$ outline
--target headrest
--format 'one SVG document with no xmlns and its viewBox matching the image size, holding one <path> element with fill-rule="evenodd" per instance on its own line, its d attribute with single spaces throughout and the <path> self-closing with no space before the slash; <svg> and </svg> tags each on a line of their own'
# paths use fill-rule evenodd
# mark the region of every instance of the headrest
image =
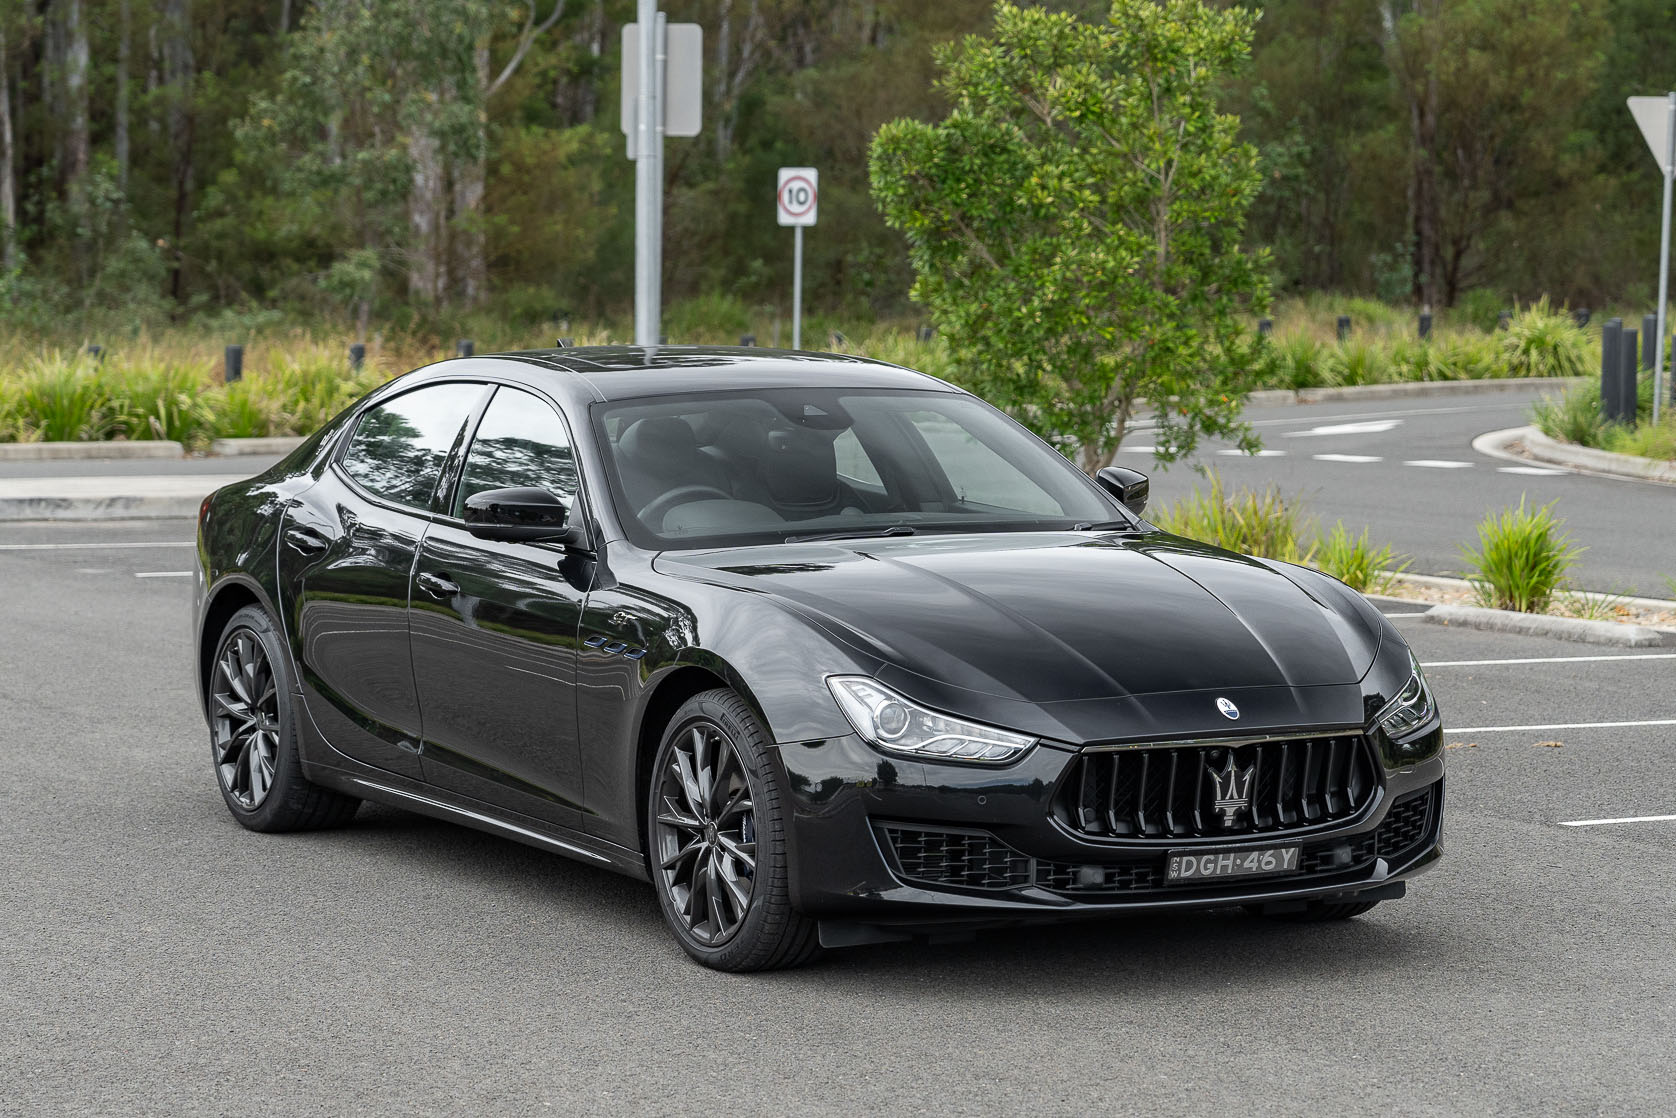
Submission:
<svg viewBox="0 0 1676 1118">
<path fill-rule="evenodd" d="M 773 501 L 783 506 L 821 506 L 829 504 L 838 497 L 839 489 L 834 448 L 831 440 L 818 432 L 801 429 L 776 430 L 769 434 L 767 452 L 762 461 L 762 475 Z"/>
<path fill-rule="evenodd" d="M 690 460 L 698 451 L 695 435 L 688 423 L 679 417 L 647 417 L 632 424 L 619 440 L 619 450 L 632 458 L 652 462 L 680 462 Z"/>
</svg>

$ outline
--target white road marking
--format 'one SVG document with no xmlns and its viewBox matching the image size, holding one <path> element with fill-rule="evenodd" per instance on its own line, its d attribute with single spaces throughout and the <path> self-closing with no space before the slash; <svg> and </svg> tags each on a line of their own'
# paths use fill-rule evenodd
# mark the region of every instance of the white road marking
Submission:
<svg viewBox="0 0 1676 1118">
<path fill-rule="evenodd" d="M 1353 463 L 1376 463 L 1382 461 L 1382 457 L 1374 456 L 1339 454 L 1316 454 L 1311 457 L 1319 461 Z"/>
<path fill-rule="evenodd" d="M 1121 447 L 1122 451 L 1137 453 L 1154 453 L 1157 447 L 1146 445 L 1131 445 Z"/>
<path fill-rule="evenodd" d="M 109 542 L 34 543 L 28 544 L 0 544 L 0 551 L 66 550 L 79 549 L 138 549 L 184 547 L 196 546 L 191 541 L 114 541 Z"/>
<path fill-rule="evenodd" d="M 189 571 L 158 571 L 154 572 L 135 572 L 135 578 L 159 578 L 192 577 L 195 572 Z"/>
<path fill-rule="evenodd" d="M 1285 456 L 1287 451 L 1272 449 L 1261 449 L 1249 454 L 1237 448 L 1228 448 L 1216 451 L 1218 455 L 1236 457 L 1256 457 L 1263 458 Z"/>
<path fill-rule="evenodd" d="M 1521 475 L 1544 476 L 1560 475 L 1569 472 L 1563 469 L 1528 466 L 1512 466 L 1510 467 L 1499 467 L 1498 472 Z"/>
<path fill-rule="evenodd" d="M 1624 721 L 1560 724 L 1538 724 L 1457 728 L 1445 729 L 1445 735 L 1463 735 L 1488 733 L 1563 730 L 1580 729 L 1644 727 L 1659 726 L 1676 726 L 1676 719 Z"/>
<path fill-rule="evenodd" d="M 1449 469 L 1473 468 L 1474 464 L 1470 462 L 1451 460 L 1407 460 L 1403 464 L 1409 466 L 1426 468 Z"/>
<path fill-rule="evenodd" d="M 1463 660 L 1459 661 L 1423 662 L 1421 666 L 1428 669 L 1446 667 L 1485 666 L 1529 664 L 1643 660 L 1665 660 L 1676 659 L 1676 653 L 1658 654 L 1616 654 L 1498 659 Z"/>
<path fill-rule="evenodd" d="M 1425 612 L 1417 612 L 1415 613 L 1383 613 L 1382 616 L 1392 619 L 1413 618 L 1426 616 Z"/>
<path fill-rule="evenodd" d="M 1357 434 L 1371 434 L 1389 431 L 1400 425 L 1404 421 L 1400 419 L 1382 419 L 1368 421 L 1323 425 L 1304 431 L 1286 433 L 1286 437 L 1320 437 Z"/>
<path fill-rule="evenodd" d="M 1409 409 L 1374 412 L 1345 413 L 1333 415 L 1295 415 L 1290 417 L 1246 420 L 1247 426 L 1260 427 L 1318 423 L 1323 419 L 1339 420 L 1382 419 L 1398 417 L 1505 410 L 1525 407 L 1523 401 L 1507 401 L 1495 404 Z M 1157 424 L 1149 419 L 1142 419 L 1130 428 L 1135 432 L 1157 430 Z M 1306 411 L 1322 405 L 1286 406 L 1293 411 Z"/>
<path fill-rule="evenodd" d="M 1652 816 L 1609 818 L 1573 821 L 1563 821 L 1558 825 L 1570 827 L 1581 827 L 1602 825 L 1676 821 L 1676 815 L 1656 815 Z"/>
</svg>

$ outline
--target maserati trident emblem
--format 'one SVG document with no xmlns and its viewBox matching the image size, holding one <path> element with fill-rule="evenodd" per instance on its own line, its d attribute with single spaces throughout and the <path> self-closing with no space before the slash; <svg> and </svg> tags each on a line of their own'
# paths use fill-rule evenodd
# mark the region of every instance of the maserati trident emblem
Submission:
<svg viewBox="0 0 1676 1118">
<path fill-rule="evenodd" d="M 1220 713 L 1230 720 L 1237 720 L 1240 715 L 1239 708 L 1231 701 L 1224 697 L 1218 697 L 1215 704 Z"/>
<path fill-rule="evenodd" d="M 1234 753 L 1230 750 L 1222 771 L 1210 770 L 1215 798 L 1213 807 L 1221 816 L 1221 822 L 1225 828 L 1233 828 L 1239 821 L 1240 814 L 1249 810 L 1255 766 L 1240 768 L 1235 763 Z"/>
</svg>

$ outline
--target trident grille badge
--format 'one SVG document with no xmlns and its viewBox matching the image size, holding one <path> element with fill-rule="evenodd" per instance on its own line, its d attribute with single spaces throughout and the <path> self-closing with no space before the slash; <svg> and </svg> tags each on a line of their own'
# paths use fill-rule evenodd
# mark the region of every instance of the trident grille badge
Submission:
<svg viewBox="0 0 1676 1118">
<path fill-rule="evenodd" d="M 1223 769 L 1219 772 L 1214 770 L 1210 771 L 1215 797 L 1213 807 L 1221 816 L 1221 822 L 1226 829 L 1237 825 L 1241 814 L 1249 809 L 1255 766 L 1249 766 L 1242 769 L 1236 765 L 1233 751 L 1229 751 Z"/>
</svg>

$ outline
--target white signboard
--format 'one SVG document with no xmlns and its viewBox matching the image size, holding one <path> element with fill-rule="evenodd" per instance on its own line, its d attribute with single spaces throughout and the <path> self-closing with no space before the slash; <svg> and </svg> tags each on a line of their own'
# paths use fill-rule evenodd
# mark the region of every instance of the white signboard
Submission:
<svg viewBox="0 0 1676 1118">
<path fill-rule="evenodd" d="M 1661 173 L 1667 171 L 1671 161 L 1670 142 L 1671 120 L 1671 108 L 1668 96 L 1639 96 L 1626 99 L 1632 114 L 1656 160 Z"/>
<path fill-rule="evenodd" d="M 779 169 L 776 199 L 777 223 L 782 226 L 814 226 L 816 222 L 818 199 L 818 173 L 814 167 L 783 167 Z"/>
<path fill-rule="evenodd" d="M 664 131 L 666 136 L 687 138 L 701 133 L 703 49 L 701 25 L 691 23 L 667 23 L 666 28 L 667 55 L 664 70 Z M 637 22 L 622 27 L 622 71 L 620 109 L 620 128 L 632 143 L 636 128 L 635 103 L 638 89 L 640 48 Z"/>
</svg>

